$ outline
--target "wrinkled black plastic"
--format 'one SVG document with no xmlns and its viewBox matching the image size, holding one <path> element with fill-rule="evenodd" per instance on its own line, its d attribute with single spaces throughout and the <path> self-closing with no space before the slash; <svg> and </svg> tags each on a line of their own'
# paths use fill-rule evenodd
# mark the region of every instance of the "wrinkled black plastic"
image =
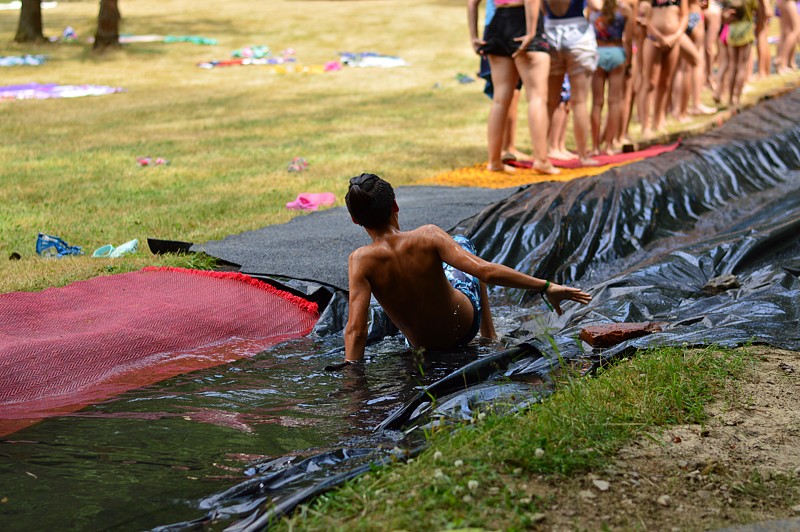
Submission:
<svg viewBox="0 0 800 532">
<path fill-rule="evenodd" d="M 478 409 L 501 404 L 509 411 L 523 408 L 549 394 L 549 373 L 566 361 L 590 373 L 611 360 L 653 346 L 741 345 L 752 341 L 800 351 L 800 129 L 795 121 L 800 114 L 799 91 L 745 112 L 710 134 L 688 140 L 675 152 L 615 169 L 598 176 L 563 183 L 551 182 L 527 187 L 462 223 L 456 231 L 470 234 L 481 256 L 538 276 L 588 289 L 595 299 L 586 307 L 566 303 L 563 317 L 548 313 L 527 292 L 494 290 L 493 299 L 509 298 L 523 306 L 530 304 L 534 318 L 522 324 L 524 342 L 510 350 L 479 359 L 420 391 L 418 395 L 386 418 L 377 431 L 407 431 L 452 419 L 470 419 Z M 230 530 L 260 530 L 299 503 L 398 455 L 379 448 L 319 455 L 298 464 L 273 464 L 255 479 L 199 503 L 209 513 L 201 520 L 162 528 L 168 530 L 207 526 L 224 517 Z M 581 328 L 592 323 L 662 321 L 666 330 L 603 350 L 593 349 L 577 340 Z M 320 336 L 342 328 L 347 304 L 341 292 L 334 296 L 316 331 Z M 711 296 L 702 289 L 709 280 L 725 273 L 737 276 L 740 287 Z M 420 440 L 405 440 L 416 450 Z M 322 467 L 309 473 L 309 464 Z M 372 336 L 382 336 L 378 326 Z"/>
</svg>

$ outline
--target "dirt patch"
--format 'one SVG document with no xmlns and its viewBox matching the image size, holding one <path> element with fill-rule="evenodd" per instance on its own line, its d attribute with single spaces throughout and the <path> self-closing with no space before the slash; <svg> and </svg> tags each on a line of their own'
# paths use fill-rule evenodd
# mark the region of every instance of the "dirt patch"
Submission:
<svg viewBox="0 0 800 532">
<path fill-rule="evenodd" d="M 744 378 L 729 386 L 707 410 L 709 417 L 706 424 L 676 426 L 640 439 L 619 452 L 612 466 L 605 470 L 566 479 L 535 480 L 528 485 L 528 493 L 551 499 L 549 510 L 538 516 L 537 527 L 543 530 L 713 530 L 734 525 L 800 517 L 800 353 L 761 347 L 748 348 L 758 361 Z"/>
</svg>

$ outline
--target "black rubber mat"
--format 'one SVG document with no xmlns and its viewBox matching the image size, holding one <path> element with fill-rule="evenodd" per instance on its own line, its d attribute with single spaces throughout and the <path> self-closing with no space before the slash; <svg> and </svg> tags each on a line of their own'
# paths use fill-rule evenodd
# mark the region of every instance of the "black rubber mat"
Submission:
<svg viewBox="0 0 800 532">
<path fill-rule="evenodd" d="M 239 266 L 242 273 L 253 275 L 281 277 L 319 283 L 347 291 L 347 258 L 354 249 L 370 241 L 364 229 L 352 223 L 346 208 L 338 207 L 301 216 L 285 224 L 269 226 L 264 228 L 227 237 L 222 240 L 193 245 L 190 251 L 201 252 Z M 491 189 L 460 187 L 411 186 L 396 188 L 401 228 L 406 230 L 429 224 L 435 224 L 446 230 L 454 229 L 462 222 L 479 214 L 484 208 L 513 194 L 517 188 Z"/>
</svg>

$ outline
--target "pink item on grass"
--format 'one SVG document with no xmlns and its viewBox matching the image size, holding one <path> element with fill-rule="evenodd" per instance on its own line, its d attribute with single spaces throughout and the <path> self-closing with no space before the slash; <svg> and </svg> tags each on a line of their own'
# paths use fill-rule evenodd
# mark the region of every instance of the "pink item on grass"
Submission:
<svg viewBox="0 0 800 532">
<path fill-rule="evenodd" d="M 286 204 L 287 209 L 294 209 L 316 211 L 321 206 L 331 206 L 336 202 L 335 194 L 328 192 L 322 193 L 300 193 L 295 200 Z"/>
</svg>

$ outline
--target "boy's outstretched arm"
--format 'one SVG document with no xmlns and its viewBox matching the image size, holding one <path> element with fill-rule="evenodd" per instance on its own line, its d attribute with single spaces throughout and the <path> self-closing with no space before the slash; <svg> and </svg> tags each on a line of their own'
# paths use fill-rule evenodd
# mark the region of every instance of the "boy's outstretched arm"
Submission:
<svg viewBox="0 0 800 532">
<path fill-rule="evenodd" d="M 460 246 L 443 230 L 435 226 L 427 226 L 430 231 L 429 235 L 440 254 L 442 260 L 458 269 L 476 277 L 485 283 L 513 288 L 532 290 L 543 293 L 556 312 L 561 316 L 563 312 L 559 304 L 563 301 L 574 301 L 585 305 L 592 300 L 591 295 L 578 288 L 568 287 L 533 277 L 503 265 L 486 261 L 466 251 Z"/>
</svg>

